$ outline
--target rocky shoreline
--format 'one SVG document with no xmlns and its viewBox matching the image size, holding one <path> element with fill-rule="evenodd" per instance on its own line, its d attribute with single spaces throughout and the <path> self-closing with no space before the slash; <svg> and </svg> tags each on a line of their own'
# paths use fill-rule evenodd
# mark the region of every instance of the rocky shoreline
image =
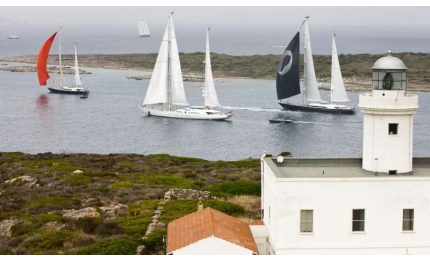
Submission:
<svg viewBox="0 0 430 262">
<path fill-rule="evenodd" d="M 0 70 L 4 71 L 15 72 L 36 72 L 36 66 L 9 66 L 7 67 L 3 67 L 5 68 L 0 67 Z M 47 69 L 49 73 L 59 73 L 59 68 L 57 67 L 48 67 Z M 74 74 L 75 72 L 75 70 L 71 68 L 63 68 L 63 73 L 66 74 Z M 91 74 L 93 73 L 80 69 L 79 68 L 79 73 L 82 74 Z"/>
</svg>

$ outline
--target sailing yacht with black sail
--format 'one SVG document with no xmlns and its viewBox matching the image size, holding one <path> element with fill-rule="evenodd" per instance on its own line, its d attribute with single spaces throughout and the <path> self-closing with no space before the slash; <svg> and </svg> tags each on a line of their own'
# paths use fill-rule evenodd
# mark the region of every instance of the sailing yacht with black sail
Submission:
<svg viewBox="0 0 430 262">
<path fill-rule="evenodd" d="M 58 32 L 59 34 L 59 62 L 60 84 L 58 87 L 49 86 L 48 88 L 51 92 L 55 93 L 68 94 L 87 94 L 90 92 L 82 87 L 82 83 L 80 78 L 79 71 L 77 56 L 76 43 L 75 44 L 75 76 L 74 78 L 75 82 L 75 86 L 68 86 L 65 79 L 63 71 L 62 61 L 61 46 L 61 27 L 59 31 L 55 33 L 49 38 L 48 38 L 42 46 L 38 54 L 37 61 L 37 70 L 39 82 L 40 85 L 43 86 L 47 85 L 47 81 L 50 77 L 47 70 L 47 62 L 51 46 Z"/>
<path fill-rule="evenodd" d="M 189 105 L 186 98 L 183 81 L 179 56 L 175 32 L 173 24 L 172 13 L 169 17 L 155 65 L 143 104 L 139 107 L 149 116 L 155 116 L 173 118 L 193 119 L 204 120 L 225 120 L 232 116 L 231 112 L 222 112 L 210 109 L 205 106 L 195 106 L 186 108 L 182 108 Z M 214 89 L 209 91 L 204 94 L 212 97 Z M 212 104 L 209 106 L 214 106 L 217 104 Z"/>
<path fill-rule="evenodd" d="M 308 17 L 301 23 L 305 25 L 304 62 L 304 78 L 303 91 L 300 87 L 299 65 L 300 31 L 296 33 L 292 40 L 287 47 L 282 56 L 278 67 L 276 87 L 277 88 L 278 102 L 284 109 L 292 111 L 303 111 L 329 113 L 340 114 L 354 114 L 354 110 L 353 108 L 342 105 L 330 103 L 322 100 L 318 88 L 315 72 L 310 41 L 308 21 Z M 303 94 L 303 99 L 302 104 L 296 104 L 284 101 L 281 99 L 286 99 L 297 95 L 301 93 L 301 90 Z M 340 75 L 340 67 L 338 66 L 331 69 L 335 71 L 336 76 Z M 341 89 L 342 87 L 338 85 L 336 91 L 334 92 L 336 95 L 342 93 Z M 336 58 L 337 60 L 337 53 L 335 53 Z"/>
</svg>

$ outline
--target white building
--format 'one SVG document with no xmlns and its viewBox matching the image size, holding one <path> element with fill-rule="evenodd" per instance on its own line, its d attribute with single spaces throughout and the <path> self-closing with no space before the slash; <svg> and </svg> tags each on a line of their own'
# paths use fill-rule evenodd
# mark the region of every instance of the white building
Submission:
<svg viewBox="0 0 430 262">
<path fill-rule="evenodd" d="M 280 255 L 315 254 L 430 254 L 430 158 L 412 158 L 413 132 L 413 116 L 418 108 L 418 97 L 406 92 L 406 68 L 402 61 L 389 55 L 378 60 L 373 67 L 373 88 L 372 93 L 360 95 L 359 106 L 364 115 L 363 124 L 363 158 L 282 158 L 262 157 L 262 210 L 263 220 L 267 230 L 267 253 Z"/>
<path fill-rule="evenodd" d="M 258 255 L 258 249 L 251 231 L 249 224 L 237 218 L 232 217 L 208 207 L 204 209 L 190 214 L 170 222 L 167 229 L 168 233 L 167 237 L 166 254 L 171 255 Z M 258 230 L 254 235 L 259 233 Z"/>
</svg>

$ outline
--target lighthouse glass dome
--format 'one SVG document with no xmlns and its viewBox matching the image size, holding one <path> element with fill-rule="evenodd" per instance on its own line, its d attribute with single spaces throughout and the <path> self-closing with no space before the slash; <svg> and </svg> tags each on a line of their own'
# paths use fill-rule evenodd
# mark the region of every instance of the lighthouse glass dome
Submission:
<svg viewBox="0 0 430 262">
<path fill-rule="evenodd" d="M 377 60 L 372 68 L 373 72 L 372 82 L 374 90 L 406 90 L 406 73 L 407 69 L 402 60 L 392 56 L 390 51 L 388 51 L 387 56 Z"/>
</svg>

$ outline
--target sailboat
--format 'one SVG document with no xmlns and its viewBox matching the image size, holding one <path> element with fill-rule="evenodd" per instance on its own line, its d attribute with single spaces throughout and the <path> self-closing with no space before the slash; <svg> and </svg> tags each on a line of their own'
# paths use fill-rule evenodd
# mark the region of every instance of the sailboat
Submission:
<svg viewBox="0 0 430 262">
<path fill-rule="evenodd" d="M 186 97 L 184 87 L 176 38 L 173 22 L 172 13 L 169 17 L 155 65 L 143 103 L 140 107 L 148 116 L 155 116 L 173 118 L 208 120 L 225 120 L 232 116 L 232 112 L 222 112 L 211 109 L 205 106 L 196 106 L 185 108 L 180 107 L 189 106 Z M 217 106 L 217 98 L 215 102 L 213 94 L 211 87 L 205 84 L 208 88 L 205 94 L 205 101 L 209 101 L 211 106 Z M 210 58 L 208 62 L 210 65 Z"/>
<path fill-rule="evenodd" d="M 140 37 L 148 37 L 150 36 L 150 32 L 149 27 L 145 20 L 138 20 L 137 25 L 138 33 Z"/>
<path fill-rule="evenodd" d="M 278 102 L 284 109 L 292 111 L 303 111 L 342 114 L 353 114 L 355 113 L 353 108 L 343 105 L 330 103 L 322 100 L 318 88 L 312 55 L 308 22 L 309 16 L 307 16 L 303 22 L 305 27 L 304 60 L 304 78 L 303 91 L 300 87 L 299 72 L 299 53 L 300 31 L 296 33 L 284 52 L 278 67 L 276 87 L 277 89 Z M 288 102 L 282 101 L 282 99 L 286 99 L 297 95 L 303 92 L 303 99 L 301 104 L 296 104 Z M 336 76 L 340 75 L 340 66 L 332 65 L 332 71 L 335 71 Z M 335 95 L 340 95 L 342 87 L 337 85 Z M 335 53 L 336 58 L 337 60 L 337 53 Z"/>
<path fill-rule="evenodd" d="M 59 31 L 55 33 L 50 37 L 48 38 L 42 46 L 38 54 L 37 61 L 37 70 L 39 82 L 40 85 L 43 86 L 47 85 L 47 81 L 50 77 L 47 71 L 47 62 L 51 46 L 58 32 L 59 34 L 59 63 L 60 83 L 60 87 L 55 87 L 49 86 L 48 88 L 51 92 L 55 93 L 70 94 L 87 94 L 90 92 L 82 87 L 82 83 L 79 74 L 79 70 L 77 56 L 77 45 L 75 42 L 75 86 L 67 86 L 63 72 L 62 68 L 61 45 L 61 27 Z"/>
<path fill-rule="evenodd" d="M 9 39 L 19 39 L 20 38 L 17 34 L 17 30 L 16 32 L 15 30 L 13 34 L 11 30 L 10 29 L 10 33 L 8 37 L 6 38 Z"/>
</svg>

